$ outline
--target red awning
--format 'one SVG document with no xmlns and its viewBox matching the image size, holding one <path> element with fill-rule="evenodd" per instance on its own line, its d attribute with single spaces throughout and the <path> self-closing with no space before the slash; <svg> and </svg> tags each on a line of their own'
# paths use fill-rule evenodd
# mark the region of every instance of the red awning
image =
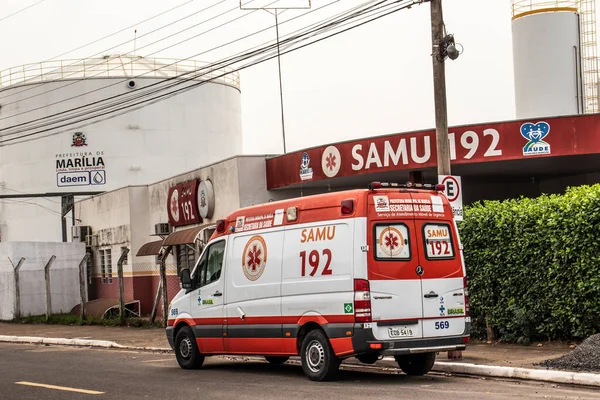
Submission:
<svg viewBox="0 0 600 400">
<path fill-rule="evenodd" d="M 137 256 L 150 256 L 150 255 L 154 256 L 158 255 L 163 245 L 163 240 L 157 240 L 159 241 L 155 241 L 144 244 L 137 252 Z"/>
<path fill-rule="evenodd" d="M 208 224 L 199 226 L 174 232 L 167 236 L 164 241 L 163 246 L 170 246 L 188 244 L 193 244 L 200 233 L 206 229 L 213 227 L 214 229 L 215 225 L 213 224 Z"/>
</svg>

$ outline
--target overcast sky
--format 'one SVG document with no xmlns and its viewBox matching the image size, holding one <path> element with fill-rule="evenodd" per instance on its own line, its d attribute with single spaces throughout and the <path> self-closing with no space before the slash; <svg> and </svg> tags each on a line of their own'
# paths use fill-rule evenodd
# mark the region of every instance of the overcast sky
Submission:
<svg viewBox="0 0 600 400">
<path fill-rule="evenodd" d="M 336 141 L 434 127 L 434 115 L 429 4 L 425 3 L 282 57 L 283 90 L 288 151 Z M 510 0 L 444 0 L 444 16 L 447 29 L 464 47 L 464 53 L 455 61 L 447 61 L 447 80 L 449 123 L 453 125 L 511 119 L 515 118 L 511 34 Z M 0 69 L 47 60 L 188 1 L 130 0 L 46 0 L 32 8 L 0 22 Z M 274 17 L 265 11 L 249 12 L 236 10 L 159 43 L 152 42 L 239 6 L 239 0 L 228 0 L 216 7 L 137 40 L 137 55 L 149 55 L 153 57 L 186 58 L 274 24 Z M 282 152 L 277 62 L 273 60 L 242 72 L 242 111 L 245 152 L 271 154 Z M 85 58 L 97 54 L 133 53 L 133 42 L 105 51 L 134 37 L 134 28 L 63 56 L 57 59 Z M 137 37 L 218 2 L 218 0 L 195 0 L 177 10 L 137 26 Z M 281 35 L 360 4 L 367 0 L 341 0 L 328 7 L 280 27 Z M 198 60 L 213 61 L 275 38 L 275 29 L 231 46 L 199 56 Z M 22 8 L 40 0 L 1 0 L 0 19 Z M 244 18 L 175 47 L 175 43 L 245 14 Z M 305 12 L 293 9 L 280 15 L 280 22 Z M 313 9 L 328 4 L 334 0 L 312 0 Z"/>
</svg>

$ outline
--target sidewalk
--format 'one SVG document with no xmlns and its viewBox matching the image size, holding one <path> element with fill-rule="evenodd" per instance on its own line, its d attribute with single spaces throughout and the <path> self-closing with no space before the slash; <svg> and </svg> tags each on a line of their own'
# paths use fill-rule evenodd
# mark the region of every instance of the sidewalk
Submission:
<svg viewBox="0 0 600 400">
<path fill-rule="evenodd" d="M 156 328 L 105 327 L 101 326 L 74 326 L 0 323 L 0 335 L 17 336 L 50 337 L 55 338 L 103 340 L 112 341 L 124 346 L 160 348 L 170 349 L 166 337 L 164 329 Z M 537 343 L 527 346 L 504 344 L 489 345 L 484 343 L 471 343 L 463 353 L 463 358 L 456 360 L 448 360 L 445 352 L 440 354 L 437 361 L 449 361 L 454 362 L 498 366 L 545 369 L 532 365 L 545 360 L 558 357 L 570 352 L 568 344 L 544 343 L 543 347 L 537 347 Z"/>
<path fill-rule="evenodd" d="M 124 346 L 133 347 L 146 347 L 170 349 L 165 333 L 165 329 L 159 328 L 108 327 L 100 326 L 76 326 L 33 324 L 0 323 L 0 335 L 15 336 L 25 336 L 55 338 L 100 340 L 111 341 Z"/>
</svg>

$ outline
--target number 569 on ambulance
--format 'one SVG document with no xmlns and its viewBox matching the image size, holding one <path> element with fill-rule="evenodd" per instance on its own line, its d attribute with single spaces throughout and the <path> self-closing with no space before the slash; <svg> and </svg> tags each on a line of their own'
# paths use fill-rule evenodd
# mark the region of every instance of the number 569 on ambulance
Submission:
<svg viewBox="0 0 600 400">
<path fill-rule="evenodd" d="M 451 206 L 439 186 L 390 184 L 373 182 L 368 189 L 336 192 L 281 201 L 240 209 L 216 223 L 216 229 L 192 271 L 185 269 L 181 272 L 182 289 L 171 302 L 166 333 L 180 366 L 187 369 L 200 367 L 208 355 L 259 355 L 274 364 L 284 363 L 292 356 L 300 356 L 304 373 L 314 381 L 334 379 L 343 359 L 352 357 L 371 365 L 384 356 L 393 356 L 402 370 L 409 375 L 423 375 L 432 369 L 438 351 L 464 350 L 469 339 L 470 324 L 467 282 L 460 241 Z"/>
</svg>

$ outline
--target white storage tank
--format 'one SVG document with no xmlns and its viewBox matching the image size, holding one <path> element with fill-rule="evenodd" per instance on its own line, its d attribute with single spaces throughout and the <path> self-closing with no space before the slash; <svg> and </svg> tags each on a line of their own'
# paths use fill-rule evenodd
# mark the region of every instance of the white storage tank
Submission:
<svg viewBox="0 0 600 400">
<path fill-rule="evenodd" d="M 189 87 L 211 78 L 215 79 L 178 94 L 129 112 L 85 126 L 69 125 L 56 131 L 34 135 L 10 142 L 5 140 L 38 131 L 34 129 L 11 136 L 4 136 L 17 129 L 0 131 L 0 194 L 93 192 L 107 191 L 126 186 L 148 184 L 242 153 L 241 103 L 238 73 L 221 69 L 185 82 L 178 75 L 205 67 L 207 63 L 117 55 L 94 59 L 44 62 L 0 71 L 0 130 L 124 93 L 121 100 L 133 93 L 145 94 L 144 88 L 171 79 L 167 84 L 180 83 L 176 88 Z M 60 196 L 46 199 L 0 199 L 0 241 L 62 241 Z M 88 113 L 84 112 L 79 119 L 85 124 Z"/>
<path fill-rule="evenodd" d="M 584 113 L 584 103 L 581 62 L 580 35 L 580 20 L 578 10 L 579 0 L 556 1 L 532 0 L 513 0 L 513 10 L 512 33 L 514 65 L 514 75 L 517 119 L 521 119 L 550 116 L 571 115 Z"/>
</svg>

